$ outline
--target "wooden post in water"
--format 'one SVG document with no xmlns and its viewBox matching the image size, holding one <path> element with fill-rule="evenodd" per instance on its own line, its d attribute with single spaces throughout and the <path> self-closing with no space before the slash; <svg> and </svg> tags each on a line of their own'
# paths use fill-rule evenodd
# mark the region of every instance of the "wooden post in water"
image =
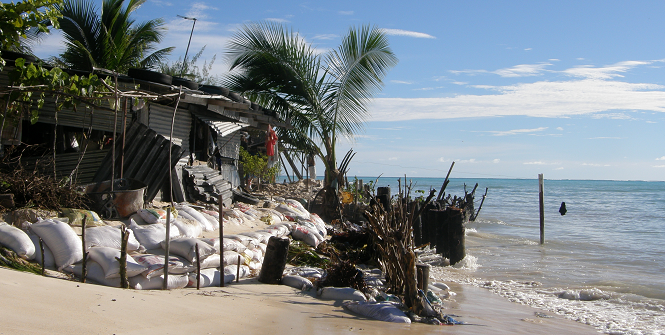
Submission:
<svg viewBox="0 0 665 335">
<path fill-rule="evenodd" d="M 539 197 L 540 219 L 540 245 L 544 244 L 544 183 L 543 174 L 538 174 L 539 184 Z"/>
<path fill-rule="evenodd" d="M 220 268 L 220 278 L 221 276 L 220 283 L 220 287 L 224 287 L 225 285 L 223 277 L 224 277 L 224 262 L 223 253 L 224 255 L 223 240 L 223 197 L 220 193 L 218 197 L 219 207 L 219 236 Z"/>
<path fill-rule="evenodd" d="M 465 258 L 465 236 L 464 217 L 465 215 L 463 209 L 451 207 L 446 208 L 447 231 L 449 236 L 448 240 L 450 244 L 448 250 L 450 263 L 452 266 Z"/>
<path fill-rule="evenodd" d="M 168 278 L 170 251 L 170 230 L 171 208 L 169 207 L 166 214 L 166 223 L 165 250 L 165 259 L 163 275 L 164 278 L 162 287 L 163 291 L 168 289 Z"/>
</svg>

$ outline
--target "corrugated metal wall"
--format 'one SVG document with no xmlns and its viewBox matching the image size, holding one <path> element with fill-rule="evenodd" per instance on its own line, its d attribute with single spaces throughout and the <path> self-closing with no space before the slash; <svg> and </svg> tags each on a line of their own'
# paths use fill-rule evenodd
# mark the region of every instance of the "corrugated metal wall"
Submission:
<svg viewBox="0 0 665 335">
<path fill-rule="evenodd" d="M 190 136 L 192 125 L 192 113 L 185 109 L 178 108 L 175 119 L 172 142 L 181 147 L 181 157 L 178 162 L 178 165 L 186 165 L 190 154 Z M 149 104 L 149 127 L 169 140 L 174 107 L 172 107 L 155 104 Z"/>
<path fill-rule="evenodd" d="M 175 166 L 180 152 L 180 147 L 174 144 L 145 125 L 135 122 L 130 127 L 127 131 L 126 138 L 126 144 L 124 154 L 124 172 L 123 177 L 135 179 L 149 185 L 146 194 L 146 201 L 152 201 L 164 182 L 168 180 L 168 171 Z M 101 163 L 100 168 L 93 179 L 94 183 L 111 179 L 112 155 L 110 151 Z M 122 153 L 121 146 L 121 142 L 116 143 L 116 163 L 115 174 L 116 178 L 120 176 L 120 169 Z M 171 162 L 169 162 L 169 145 L 171 148 L 173 157 Z"/>
<path fill-rule="evenodd" d="M 78 185 L 84 185 L 92 183 L 94 175 L 99 168 L 104 158 L 111 149 L 104 149 L 102 150 L 95 150 L 87 151 L 83 156 L 81 162 L 78 166 L 77 172 L 73 177 L 73 182 Z M 59 178 L 69 177 L 72 172 L 77 166 L 80 155 L 77 151 L 73 153 L 64 153 L 56 155 L 56 173 Z M 53 173 L 52 165 L 46 165 L 43 161 L 50 161 L 52 156 L 47 157 L 24 157 L 22 161 L 25 169 L 29 170 L 33 169 L 38 160 L 40 160 L 38 166 L 45 173 Z"/>
<path fill-rule="evenodd" d="M 236 160 L 239 159 L 239 149 L 241 140 L 240 139 L 240 135 L 238 131 L 237 131 L 229 135 L 222 137 L 218 136 L 217 143 L 220 153 L 222 157 L 231 158 Z"/>
<path fill-rule="evenodd" d="M 241 183 L 240 179 L 236 165 L 232 164 L 221 164 L 221 174 L 223 177 L 223 179 L 229 181 L 234 189 L 239 186 L 241 185 Z"/>
</svg>

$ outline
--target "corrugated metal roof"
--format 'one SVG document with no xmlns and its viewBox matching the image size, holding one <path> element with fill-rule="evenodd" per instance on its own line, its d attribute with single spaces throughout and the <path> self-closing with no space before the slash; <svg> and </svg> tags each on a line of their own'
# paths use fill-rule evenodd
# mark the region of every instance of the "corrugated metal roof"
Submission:
<svg viewBox="0 0 665 335">
<path fill-rule="evenodd" d="M 232 122 L 224 121 L 207 116 L 201 115 L 195 113 L 196 117 L 203 121 L 215 130 L 218 135 L 222 137 L 229 135 L 236 131 L 249 126 L 249 124 L 240 122 Z"/>
<path fill-rule="evenodd" d="M 141 123 L 133 122 L 126 133 L 124 159 L 124 170 L 123 177 L 138 180 L 148 185 L 146 192 L 146 202 L 152 201 L 162 185 L 167 179 L 168 173 L 176 164 L 181 153 L 180 146 L 173 144 L 164 137 Z M 112 154 L 110 150 L 101 163 L 101 166 L 93 179 L 94 183 L 111 179 Z M 116 166 L 115 170 L 116 178 L 120 177 L 120 169 L 122 153 L 121 147 L 122 143 L 119 140 L 116 144 Z M 172 158 L 170 164 L 168 158 L 170 144 L 172 149 Z"/>
</svg>

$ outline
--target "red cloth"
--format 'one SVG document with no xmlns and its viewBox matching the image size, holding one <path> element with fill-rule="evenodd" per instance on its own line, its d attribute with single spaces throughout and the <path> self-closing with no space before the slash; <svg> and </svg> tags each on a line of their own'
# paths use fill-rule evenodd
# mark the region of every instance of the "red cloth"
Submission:
<svg viewBox="0 0 665 335">
<path fill-rule="evenodd" d="M 274 156 L 275 152 L 274 147 L 276 145 L 278 138 L 275 132 L 269 124 L 268 129 L 268 135 L 266 139 L 266 147 L 267 155 L 270 156 Z"/>
</svg>

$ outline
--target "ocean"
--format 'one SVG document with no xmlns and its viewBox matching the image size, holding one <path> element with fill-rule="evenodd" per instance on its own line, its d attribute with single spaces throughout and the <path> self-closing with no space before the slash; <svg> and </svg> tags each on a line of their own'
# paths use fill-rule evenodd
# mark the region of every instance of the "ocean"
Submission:
<svg viewBox="0 0 665 335">
<path fill-rule="evenodd" d="M 665 182 L 566 180 L 544 180 L 545 243 L 540 245 L 539 188 L 537 179 L 452 179 L 445 192 L 460 196 L 464 195 L 464 184 L 470 190 L 478 183 L 475 200 L 477 210 L 486 187 L 490 190 L 476 221 L 466 225 L 466 258 L 454 266 L 442 266 L 438 255 L 425 253 L 422 259 L 434 266 L 431 271 L 437 281 L 450 281 L 483 287 L 512 301 L 542 309 L 547 313 L 560 314 L 567 318 L 591 325 L 601 332 L 613 334 L 665 334 Z M 417 190 L 440 189 L 444 178 L 410 178 L 413 196 Z M 398 192 L 397 178 L 381 177 L 376 186 L 390 186 L 393 196 Z M 562 201 L 566 203 L 567 213 L 563 216 L 558 212 Z M 366 182 L 376 178 L 358 177 Z"/>
</svg>

